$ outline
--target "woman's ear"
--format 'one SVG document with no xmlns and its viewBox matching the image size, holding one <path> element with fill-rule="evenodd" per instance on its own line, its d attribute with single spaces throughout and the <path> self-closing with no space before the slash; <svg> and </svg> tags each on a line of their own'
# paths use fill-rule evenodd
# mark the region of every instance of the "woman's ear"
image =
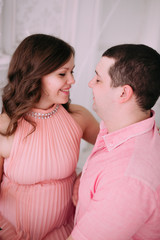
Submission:
<svg viewBox="0 0 160 240">
<path fill-rule="evenodd" d="M 121 87 L 121 92 L 119 98 L 119 102 L 122 103 L 127 102 L 133 95 L 133 91 L 132 87 L 128 85 L 123 85 L 125 86 Z"/>
</svg>

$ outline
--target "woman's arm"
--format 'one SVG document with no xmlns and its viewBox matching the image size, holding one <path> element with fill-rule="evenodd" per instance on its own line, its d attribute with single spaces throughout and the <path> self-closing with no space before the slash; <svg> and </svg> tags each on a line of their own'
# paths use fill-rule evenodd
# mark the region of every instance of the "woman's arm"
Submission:
<svg viewBox="0 0 160 240">
<path fill-rule="evenodd" d="M 83 139 L 92 144 L 94 144 L 96 140 L 97 136 L 99 132 L 99 124 L 98 122 L 90 112 L 85 108 L 79 105 L 72 104 L 71 103 L 70 108 L 72 112 L 71 115 L 80 126 L 83 132 Z"/>
<path fill-rule="evenodd" d="M 74 119 L 78 124 L 81 128 L 83 133 L 83 139 L 92 144 L 94 144 L 96 140 L 97 136 L 99 132 L 99 123 L 87 109 L 79 105 L 71 104 L 70 106 L 71 114 Z M 78 201 L 78 193 L 80 181 L 81 173 L 77 176 L 77 178 L 74 184 L 73 189 L 72 200 L 74 205 L 76 206 Z"/>
<path fill-rule="evenodd" d="M 1 135 L 5 133 L 7 128 L 10 121 L 9 117 L 6 114 L 2 113 L 4 114 L 0 114 L 0 184 L 2 180 L 3 172 L 4 158 L 8 156 L 9 152 L 9 144 L 8 144 L 10 141 L 11 137 L 8 137 Z"/>
</svg>

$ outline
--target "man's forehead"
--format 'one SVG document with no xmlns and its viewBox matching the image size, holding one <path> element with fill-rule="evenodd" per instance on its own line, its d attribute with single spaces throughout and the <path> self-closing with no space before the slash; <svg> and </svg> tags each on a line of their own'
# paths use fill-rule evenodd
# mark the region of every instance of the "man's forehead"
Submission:
<svg viewBox="0 0 160 240">
<path fill-rule="evenodd" d="M 102 58 L 101 56 L 101 58 L 97 65 L 96 70 L 99 71 L 105 71 L 105 72 L 109 70 L 111 66 L 113 66 L 115 62 L 115 59 L 103 56 Z"/>
</svg>

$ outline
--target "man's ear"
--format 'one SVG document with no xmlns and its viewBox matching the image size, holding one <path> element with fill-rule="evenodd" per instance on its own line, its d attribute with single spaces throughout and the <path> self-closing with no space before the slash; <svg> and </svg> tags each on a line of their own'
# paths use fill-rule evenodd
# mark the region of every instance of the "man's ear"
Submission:
<svg viewBox="0 0 160 240">
<path fill-rule="evenodd" d="M 128 85 L 125 85 L 121 87 L 121 93 L 120 91 L 119 101 L 120 103 L 124 103 L 128 101 L 133 95 L 133 91 L 132 87 Z"/>
</svg>

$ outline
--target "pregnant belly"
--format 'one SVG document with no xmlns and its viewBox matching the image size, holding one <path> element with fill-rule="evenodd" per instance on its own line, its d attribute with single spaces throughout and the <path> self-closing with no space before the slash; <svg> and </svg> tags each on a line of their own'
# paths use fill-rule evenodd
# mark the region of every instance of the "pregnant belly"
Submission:
<svg viewBox="0 0 160 240">
<path fill-rule="evenodd" d="M 66 225 L 69 220 L 73 214 L 74 209 L 71 201 L 72 191 L 73 182 L 75 178 L 74 173 L 71 177 L 57 181 L 53 180 L 43 182 L 32 185 L 19 185 L 11 182 L 6 178 L 4 176 L 1 188 L 0 207 L 0 211 L 3 216 L 14 225 L 17 230 L 27 234 L 32 238 L 40 239 L 55 228 L 58 228 L 63 225 Z"/>
</svg>

